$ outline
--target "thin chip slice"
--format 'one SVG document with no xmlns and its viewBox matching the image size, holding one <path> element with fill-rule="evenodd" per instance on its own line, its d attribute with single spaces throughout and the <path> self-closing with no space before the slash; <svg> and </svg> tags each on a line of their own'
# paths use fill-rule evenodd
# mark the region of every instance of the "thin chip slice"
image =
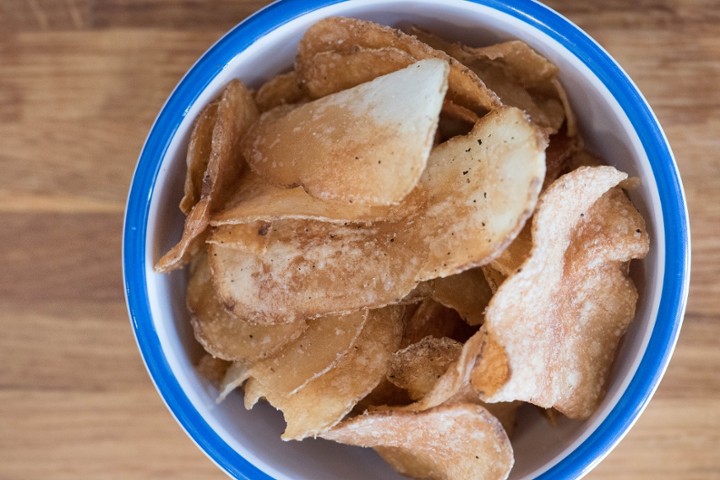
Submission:
<svg viewBox="0 0 720 480">
<path fill-rule="evenodd" d="M 340 422 L 353 408 L 355 404 L 371 392 L 386 375 L 390 355 L 397 349 L 402 333 L 403 306 L 391 306 L 381 309 L 370 311 L 367 321 L 360 335 L 350 351 L 329 371 L 311 381 L 291 395 L 270 395 L 266 397 L 270 404 L 282 411 L 288 426 L 282 437 L 285 440 L 300 440 L 307 437 L 315 437 Z"/>
<path fill-rule="evenodd" d="M 448 277 L 431 280 L 432 288 L 431 298 L 437 302 L 456 311 L 468 324 L 474 326 L 482 324 L 484 317 L 484 311 L 493 293 L 481 269 L 475 268 Z M 516 239 L 508 248 L 515 244 Z"/>
<path fill-rule="evenodd" d="M 298 71 L 302 70 L 302 65 L 308 63 L 316 53 L 329 51 L 347 54 L 358 48 L 369 49 L 394 48 L 405 52 L 417 60 L 436 58 L 446 61 L 450 64 L 448 99 L 478 114 L 483 114 L 502 105 L 496 95 L 484 85 L 482 81 L 472 71 L 444 52 L 437 50 L 399 30 L 364 20 L 340 17 L 330 17 L 317 22 L 308 30 L 299 43 L 296 67 Z"/>
<path fill-rule="evenodd" d="M 350 52 L 324 51 L 316 53 L 307 61 L 297 62 L 298 74 L 303 87 L 309 96 L 316 99 L 347 89 L 351 88 L 379 77 L 406 67 L 417 61 L 413 56 L 397 48 L 388 47 L 376 49 L 359 48 Z"/>
<path fill-rule="evenodd" d="M 255 101 L 260 112 L 265 112 L 282 105 L 293 104 L 301 102 L 307 99 L 300 85 L 297 73 L 293 70 L 276 76 L 264 83 L 258 90 L 255 95 Z"/>
<path fill-rule="evenodd" d="M 247 376 L 254 380 L 253 385 L 258 397 L 283 396 L 291 395 L 308 383 L 333 368 L 353 347 L 362 333 L 368 318 L 368 310 L 359 310 L 350 314 L 324 317 L 308 321 L 309 325 L 306 331 L 293 342 L 288 344 L 279 352 L 264 360 L 255 363 L 247 370 Z"/>
<path fill-rule="evenodd" d="M 212 135 L 212 147 L 204 176 L 200 199 L 192 208 L 185 220 L 184 229 L 180 241 L 155 264 L 155 271 L 164 272 L 182 267 L 203 243 L 203 238 L 211 213 L 222 207 L 232 189 L 232 185 L 236 182 L 243 167 L 238 150 L 240 141 L 259 115 L 250 91 L 239 80 L 232 80 L 222 93 L 217 109 L 217 118 Z"/>
<path fill-rule="evenodd" d="M 441 60 L 429 59 L 357 86 L 302 105 L 279 118 L 264 115 L 250 132 L 243 150 L 248 163 L 253 170 L 271 183 L 287 187 L 301 185 L 310 194 L 321 199 L 373 205 L 391 205 L 400 202 L 415 186 L 425 167 L 437 126 L 438 118 L 447 87 L 448 64 Z"/>
<path fill-rule="evenodd" d="M 635 313 L 637 291 L 627 272 L 629 260 L 646 256 L 649 242 L 643 219 L 622 191 L 614 187 L 628 176 L 612 167 L 583 167 L 559 178 L 543 195 L 533 220 L 532 234 L 534 246 L 531 255 L 521 268 L 504 282 L 488 306 L 484 327 L 500 348 L 492 358 L 485 358 L 485 351 L 480 357 L 471 376 L 472 384 L 488 402 L 524 400 L 545 408 L 555 408 L 571 418 L 586 418 L 593 413 L 604 395 L 605 383 L 620 340 Z M 489 364 L 497 362 L 503 356 L 510 373 L 508 380 L 501 383 L 487 376 Z"/>
<path fill-rule="evenodd" d="M 216 296 L 207 259 L 207 255 L 203 252 L 195 257 L 191 264 L 187 290 L 187 305 L 191 315 L 191 322 L 195 337 L 205 350 L 218 358 L 230 361 L 239 361 L 249 365 L 257 360 L 271 356 L 298 337 L 307 329 L 307 324 L 304 320 L 282 325 L 256 325 L 230 315 Z"/>
<path fill-rule="evenodd" d="M 410 249 L 428 252 L 419 280 L 425 280 L 452 275 L 489 262 L 505 248 L 519 232 L 535 207 L 545 173 L 545 139 L 518 108 L 502 107 L 485 116 L 467 136 L 454 138 L 435 148 L 421 181 L 413 195 L 426 198 L 426 209 L 423 215 L 418 217 L 413 228 L 404 230 L 405 235 L 401 239 Z"/>
<path fill-rule="evenodd" d="M 266 182 L 258 175 L 248 169 L 235 187 L 235 192 L 223 211 L 213 215 L 210 224 L 214 226 L 253 223 L 260 221 L 272 222 L 277 220 L 296 219 L 310 219 L 328 222 L 370 222 L 384 219 L 388 214 L 388 207 L 362 205 L 358 203 L 353 204 L 318 199 L 308 194 L 302 187 L 288 188 L 277 187 Z"/>
<path fill-rule="evenodd" d="M 197 364 L 196 368 L 199 374 L 213 385 L 217 387 L 221 384 L 226 373 L 231 364 L 224 360 L 214 357 L 206 352 L 201 358 Z"/>
<path fill-rule="evenodd" d="M 483 47 L 472 47 L 448 41 L 415 26 L 407 26 L 406 30 L 434 48 L 444 51 L 474 71 L 483 82 L 500 97 L 503 104 L 517 107 L 525 110 L 536 123 L 550 133 L 559 131 L 567 117 L 569 130 L 574 135 L 574 116 L 569 108 L 565 92 L 557 78 L 558 68 L 524 42 L 517 40 L 503 42 Z"/>
<path fill-rule="evenodd" d="M 396 352 L 392 356 L 387 376 L 388 380 L 395 385 L 408 391 L 411 399 L 417 401 L 426 395 L 451 364 L 456 361 L 462 351 L 462 344 L 447 337 L 440 338 L 429 336 L 409 346 Z"/>
<path fill-rule="evenodd" d="M 390 409 L 372 412 L 349 419 L 323 434 L 323 438 L 351 445 L 377 448 L 379 453 L 401 473 L 412 477 L 439 480 L 462 480 L 505 479 L 514 463 L 512 446 L 500 422 L 485 409 L 477 404 L 457 404 L 450 406 L 441 406 L 421 412 L 412 412 Z"/>
<path fill-rule="evenodd" d="M 369 225 L 335 225 L 324 222 L 290 220 L 274 222 L 270 229 L 259 228 L 255 239 L 247 239 L 248 229 L 241 229 L 239 242 L 224 239 L 234 247 L 215 243 L 209 246 L 211 266 L 219 295 L 225 306 L 237 316 L 258 323 L 285 323 L 295 319 L 348 311 L 361 307 L 376 308 L 400 301 L 421 281 L 452 275 L 489 262 L 509 244 L 521 229 L 534 208 L 545 173 L 544 139 L 519 110 L 504 106 L 485 116 L 468 136 L 456 138 L 434 149 L 419 185 L 400 205 L 391 209 L 390 220 Z M 242 251 L 242 241 L 248 241 L 250 247 Z"/>
<path fill-rule="evenodd" d="M 189 214 L 193 207 L 200 200 L 204 175 L 206 171 L 212 148 L 212 136 L 217 117 L 218 102 L 214 101 L 206 105 L 197 117 L 195 121 L 188 145 L 188 150 L 186 160 L 187 170 L 184 188 L 184 195 L 180 203 L 180 209 L 185 215 Z"/>
<path fill-rule="evenodd" d="M 269 228 L 259 231 L 256 226 L 232 226 L 222 244 L 209 244 L 209 257 L 219 295 L 226 307 L 236 315 L 259 324 L 286 323 L 327 314 L 353 311 L 365 307 L 371 308 L 398 302 L 415 286 L 419 263 L 412 252 L 394 241 L 396 234 L 386 225 L 340 225 L 322 222 L 288 220 L 273 223 Z M 243 243 L 250 246 L 242 250 Z M 256 239 L 247 239 L 252 234 Z"/>
</svg>

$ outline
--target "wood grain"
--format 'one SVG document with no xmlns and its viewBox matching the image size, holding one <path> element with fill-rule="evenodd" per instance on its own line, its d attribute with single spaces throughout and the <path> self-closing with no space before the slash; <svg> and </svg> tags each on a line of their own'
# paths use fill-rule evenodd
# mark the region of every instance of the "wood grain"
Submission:
<svg viewBox="0 0 720 480">
<path fill-rule="evenodd" d="M 191 443 L 164 407 L 145 372 L 133 340 L 124 304 L 120 254 L 123 210 L 129 182 L 146 133 L 169 92 L 196 58 L 231 26 L 269 2 L 262 0 L 0 0 L 0 244 L 0 439 L 0 479 L 219 479 L 225 476 Z M 670 138 L 685 184 L 693 232 L 693 279 L 684 327 L 673 359 L 653 401 L 624 441 L 587 477 L 593 479 L 720 479 L 720 301 L 720 52 L 720 10 L 716 0 L 660 0 L 584 2 L 549 0 L 549 5 L 576 22 L 603 45 L 629 73 L 647 97 Z"/>
</svg>

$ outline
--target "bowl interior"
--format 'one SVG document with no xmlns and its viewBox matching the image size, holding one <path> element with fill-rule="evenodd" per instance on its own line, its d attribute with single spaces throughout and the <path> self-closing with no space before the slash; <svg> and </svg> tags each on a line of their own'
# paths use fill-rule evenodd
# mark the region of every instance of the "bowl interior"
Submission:
<svg viewBox="0 0 720 480">
<path fill-rule="evenodd" d="M 244 410 L 240 393 L 232 394 L 223 404 L 215 404 L 216 391 L 192 367 L 202 353 L 193 337 L 184 303 L 186 274 L 155 275 L 151 265 L 178 240 L 184 219 L 177 209 L 184 178 L 186 145 L 192 120 L 206 102 L 218 94 L 225 82 L 237 77 L 253 87 L 292 66 L 299 38 L 308 27 L 321 18 L 333 15 L 354 16 L 390 25 L 408 21 L 447 37 L 475 46 L 514 38 L 523 39 L 558 65 L 588 147 L 609 163 L 641 179 L 641 184 L 630 195 L 647 220 L 652 247 L 648 257 L 632 271 L 642 295 L 636 318 L 622 343 L 606 398 L 594 416 L 583 422 L 561 421 L 553 428 L 533 409 L 523 410 L 513 440 L 517 460 L 511 478 L 533 478 L 553 468 L 602 427 L 612 438 L 592 454 L 578 460 L 581 472 L 587 470 L 619 440 L 645 404 L 651 391 L 633 398 L 623 397 L 646 351 L 658 315 L 665 269 L 665 229 L 658 184 L 643 141 L 626 113 L 635 106 L 623 105 L 591 69 L 583 55 L 584 46 L 562 44 L 548 31 L 566 26 L 563 20 L 543 8 L 542 13 L 558 24 L 549 26 L 519 10 L 491 2 L 477 3 L 458 0 L 436 1 L 373 0 L 338 2 L 315 2 L 323 7 L 312 10 L 293 0 L 272 8 L 272 15 L 264 13 L 250 20 L 253 29 L 241 25 L 213 47 L 231 60 L 225 65 L 211 65 L 207 59 L 200 60 L 193 71 L 206 71 L 206 86 L 188 86 L 185 78 L 185 92 L 176 91 L 170 101 L 185 102 L 184 116 L 175 121 L 176 131 L 155 132 L 161 139 L 167 137 L 161 152 L 162 161 L 154 185 L 150 180 L 145 244 L 142 277 L 148 292 L 149 317 L 140 319 L 130 308 L 135 321 L 152 322 L 154 346 L 140 343 L 150 372 L 169 406 L 191 437 L 223 468 L 238 477 L 263 478 L 263 474 L 276 479 L 401 479 L 371 451 L 338 445 L 321 440 L 285 443 L 279 439 L 284 426 L 281 414 L 264 404 L 249 412 Z M 622 399 L 638 411 L 629 420 L 612 426 L 605 421 Z M 159 374 L 146 350 L 151 348 L 167 372 Z M 268 32 L 245 49 L 245 35 L 258 35 Z M 163 382 L 177 382 L 179 389 L 169 393 Z M 665 360 L 654 369 L 664 370 Z M 643 103 L 640 96 L 632 101 Z"/>
</svg>

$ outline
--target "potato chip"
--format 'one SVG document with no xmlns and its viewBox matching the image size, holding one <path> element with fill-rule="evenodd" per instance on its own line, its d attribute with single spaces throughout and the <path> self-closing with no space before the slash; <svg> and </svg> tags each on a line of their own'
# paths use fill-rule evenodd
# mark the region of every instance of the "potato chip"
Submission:
<svg viewBox="0 0 720 480">
<path fill-rule="evenodd" d="M 318 199 L 308 194 L 302 187 L 284 188 L 271 185 L 249 169 L 244 174 L 236 186 L 235 192 L 223 211 L 213 215 L 210 224 L 214 226 L 253 223 L 260 221 L 269 222 L 288 219 L 308 219 L 342 223 L 349 222 L 369 222 L 384 219 L 388 214 L 388 207 L 363 205 L 358 203 L 352 204 Z"/>
<path fill-rule="evenodd" d="M 478 76 L 501 100 L 503 104 L 518 107 L 527 112 L 534 122 L 550 133 L 559 131 L 567 117 L 569 134 L 575 134 L 575 121 L 565 92 L 557 78 L 558 70 L 555 65 L 522 41 L 514 40 L 481 47 L 472 47 L 448 41 L 414 26 L 410 26 L 405 29 L 435 49 L 442 50 L 474 71 Z"/>
<path fill-rule="evenodd" d="M 350 351 L 338 361 L 332 369 L 308 383 L 291 395 L 266 395 L 268 402 L 282 412 L 288 425 L 282 437 L 285 440 L 299 440 L 303 438 L 317 436 L 340 422 L 345 415 L 350 412 L 357 402 L 370 393 L 385 376 L 390 356 L 398 347 L 402 332 L 403 307 L 393 306 L 369 312 L 367 321 L 360 335 Z"/>
<path fill-rule="evenodd" d="M 395 234 L 387 225 L 375 224 L 371 226 L 341 225 L 319 222 L 289 220 L 274 223 L 267 230 L 259 232 L 255 226 L 255 236 L 262 246 L 249 240 L 250 248 L 243 250 L 241 245 L 209 244 L 209 257 L 219 295 L 225 306 L 237 316 L 261 324 L 288 323 L 304 318 L 396 303 L 415 287 L 419 263 L 414 253 L 394 241 Z M 230 227 L 238 232 L 240 244 L 253 232 L 240 225 Z M 264 254 L 256 253 L 263 248 Z"/>
<path fill-rule="evenodd" d="M 203 177 L 206 171 L 212 148 L 212 135 L 217 117 L 218 102 L 214 101 L 206 105 L 195 120 L 189 142 L 186 162 L 187 170 L 184 188 L 184 195 L 180 203 L 180 209 L 185 215 L 189 214 L 195 204 L 200 200 L 201 196 Z"/>
<path fill-rule="evenodd" d="M 259 115 L 249 90 L 239 80 L 233 80 L 226 87 L 219 101 L 216 114 L 217 118 L 212 134 L 212 146 L 205 173 L 203 177 L 200 199 L 192 208 L 186 219 L 182 236 L 179 242 L 156 263 L 155 270 L 161 272 L 169 271 L 183 266 L 202 244 L 203 238 L 211 213 L 221 208 L 243 168 L 243 164 L 239 159 L 239 142 Z"/>
<path fill-rule="evenodd" d="M 444 373 L 451 363 L 455 362 L 459 356 L 462 349 L 462 344 L 447 337 L 441 338 L 428 336 L 394 353 L 391 358 L 387 377 L 390 382 L 399 387 L 407 390 L 412 400 L 418 400 L 430 391 L 436 382 Z"/>
<path fill-rule="evenodd" d="M 299 58 L 296 66 L 302 86 L 311 98 L 320 98 L 361 84 L 404 68 L 416 62 L 413 56 L 397 48 L 387 47 L 383 48 L 359 48 L 350 52 L 326 51 L 318 52 L 308 59 Z"/>
<path fill-rule="evenodd" d="M 496 291 L 506 277 L 512 275 L 527 259 L 530 255 L 533 244 L 532 240 L 531 229 L 532 222 L 528 222 L 509 246 L 489 265 L 494 271 L 489 271 L 483 275 L 487 279 L 488 275 L 491 281 L 494 285 L 494 291 Z"/>
<path fill-rule="evenodd" d="M 255 94 L 255 101 L 260 112 L 265 112 L 282 105 L 299 103 L 307 99 L 300 85 L 297 73 L 294 71 L 280 74 L 272 78 L 263 84 Z"/>
<path fill-rule="evenodd" d="M 454 138 L 435 148 L 417 190 L 417 195 L 427 195 L 426 212 L 415 220 L 416 224 L 404 241 L 414 249 L 419 249 L 418 242 L 429 242 L 424 249 L 429 252 L 420 275 L 420 280 L 449 276 L 486 263 L 505 248 L 517 234 L 533 211 L 545 173 L 545 140 L 518 109 L 505 107 L 485 115 L 468 136 Z"/>
<path fill-rule="evenodd" d="M 210 245 L 210 261 L 219 295 L 225 306 L 237 316 L 258 323 L 287 323 L 295 319 L 348 311 L 361 307 L 375 308 L 400 301 L 421 281 L 455 274 L 491 261 L 518 233 L 534 208 L 545 173 L 544 139 L 519 110 L 505 106 L 485 116 L 468 136 L 453 139 L 434 149 L 418 186 L 401 205 L 391 210 L 393 220 L 365 225 L 333 225 L 329 223 L 291 220 L 273 223 L 271 229 L 257 229 L 259 240 L 250 239 L 248 251 L 216 244 Z M 264 254 L 258 254 L 257 241 L 262 242 Z M 243 228 L 240 238 L 246 237 L 248 230 Z"/>
<path fill-rule="evenodd" d="M 298 53 L 296 64 L 299 72 L 303 69 L 300 65 L 307 63 L 316 53 L 329 51 L 340 53 L 347 53 L 359 49 L 370 49 L 393 48 L 403 51 L 417 60 L 432 58 L 442 59 L 450 64 L 448 99 L 478 114 L 483 114 L 502 105 L 496 95 L 484 85 L 482 81 L 469 69 L 442 51 L 436 50 L 413 37 L 398 30 L 371 22 L 357 19 L 338 17 L 332 17 L 321 20 L 308 29 L 298 45 Z"/>
<path fill-rule="evenodd" d="M 547 189 L 539 203 L 533 222 L 532 235 L 534 245 L 529 259 L 503 283 L 488 307 L 484 327 L 499 347 L 492 358 L 486 358 L 483 350 L 471 377 L 473 385 L 487 402 L 524 400 L 545 408 L 555 408 L 571 418 L 587 418 L 596 408 L 603 397 L 606 380 L 619 342 L 634 314 L 638 294 L 632 281 L 627 274 L 627 264 L 631 259 L 644 257 L 650 246 L 643 219 L 622 191 L 614 187 L 628 176 L 612 167 L 583 167 L 560 178 Z M 500 357 L 505 357 L 510 378 L 501 384 L 485 375 L 489 371 L 494 371 Z"/>
<path fill-rule="evenodd" d="M 491 264 L 482 266 L 480 267 L 482 271 L 486 281 L 491 290 L 494 296 L 500 286 L 505 280 L 506 276 L 494 268 Z M 509 248 L 513 245 L 511 244 L 508 248 Z"/>
<path fill-rule="evenodd" d="M 543 190 L 550 186 L 561 174 L 566 173 L 574 169 L 569 166 L 571 159 L 582 150 L 583 146 L 582 140 L 578 135 L 570 136 L 566 131 L 562 130 L 550 137 L 549 144 L 546 153 L 546 176 L 543 185 Z"/>
<path fill-rule="evenodd" d="M 431 280 L 432 289 L 431 298 L 437 302 L 456 311 L 468 324 L 473 326 L 482 324 L 484 317 L 484 311 L 493 293 L 481 269 L 476 268 L 467 270 L 458 274 L 443 278 Z M 508 248 L 515 244 L 516 239 Z"/>
<path fill-rule="evenodd" d="M 265 179 L 280 186 L 302 186 L 310 194 L 320 199 L 376 205 L 391 205 L 399 202 L 414 188 L 425 166 L 432 144 L 440 110 L 447 86 L 448 63 L 433 59 L 418 62 L 408 67 L 357 86 L 305 104 L 276 119 L 264 115 L 249 133 L 244 149 L 244 154 L 251 168 Z"/>
<path fill-rule="evenodd" d="M 206 253 L 196 255 L 191 264 L 187 290 L 187 305 L 191 315 L 191 322 L 195 337 L 205 350 L 218 358 L 230 361 L 240 361 L 247 365 L 257 360 L 271 356 L 298 337 L 307 329 L 307 323 L 303 320 L 283 325 L 254 325 L 228 313 L 215 294 Z"/>
<path fill-rule="evenodd" d="M 368 310 L 360 310 L 346 315 L 328 316 L 308 321 L 308 328 L 294 341 L 288 344 L 280 351 L 250 366 L 246 375 L 254 379 L 254 386 L 262 396 L 275 395 L 291 395 L 308 383 L 333 368 L 348 351 L 353 347 L 361 333 L 368 318 Z"/>
<path fill-rule="evenodd" d="M 421 412 L 412 412 L 390 409 L 370 412 L 344 421 L 329 431 L 322 434 L 323 438 L 346 444 L 374 448 L 402 474 L 420 478 L 444 480 L 505 479 L 514 463 L 512 446 L 500 422 L 481 406 L 474 404 L 458 404 L 450 406 L 441 406 Z"/>
</svg>

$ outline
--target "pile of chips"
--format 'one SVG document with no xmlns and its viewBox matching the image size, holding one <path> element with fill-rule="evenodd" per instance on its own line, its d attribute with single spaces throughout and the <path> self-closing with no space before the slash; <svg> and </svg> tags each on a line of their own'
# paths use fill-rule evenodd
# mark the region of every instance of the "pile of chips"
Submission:
<svg viewBox="0 0 720 480">
<path fill-rule="evenodd" d="M 623 191 L 628 176 L 586 153 L 555 65 L 518 40 L 476 48 L 450 42 L 410 25 L 401 30 L 351 18 L 328 18 L 311 27 L 300 42 L 294 70 L 271 79 L 254 93 L 235 79 L 197 116 L 188 147 L 185 192 L 179 208 L 187 215 L 181 241 L 155 264 L 158 272 L 189 266 L 187 302 L 195 335 L 207 352 L 198 368 L 220 388 L 219 401 L 240 387 L 248 410 L 263 399 L 282 412 L 286 420 L 285 441 L 316 437 L 374 449 L 398 471 L 411 477 L 454 480 L 507 478 L 514 462 L 511 440 L 517 407 L 527 403 L 577 419 L 589 418 L 602 400 L 618 344 L 635 314 L 638 293 L 628 274 L 630 260 L 644 258 L 650 246 L 644 220 Z"/>
</svg>

